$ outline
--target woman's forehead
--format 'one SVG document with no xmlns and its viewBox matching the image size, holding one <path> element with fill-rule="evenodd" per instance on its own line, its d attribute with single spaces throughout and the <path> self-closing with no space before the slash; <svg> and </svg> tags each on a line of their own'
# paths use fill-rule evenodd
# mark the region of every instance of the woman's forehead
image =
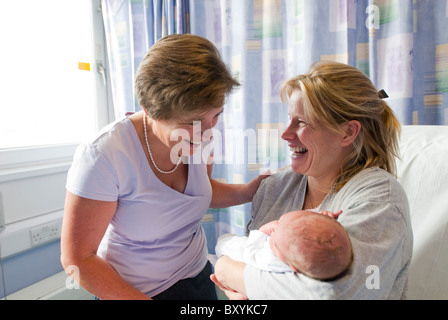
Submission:
<svg viewBox="0 0 448 320">
<path fill-rule="evenodd" d="M 195 111 L 189 112 L 189 113 L 182 116 L 181 117 L 182 120 L 201 121 L 200 120 L 206 119 L 210 117 L 212 118 L 223 111 L 224 107 L 217 107 L 219 108 L 206 109 L 208 110 Z"/>
</svg>

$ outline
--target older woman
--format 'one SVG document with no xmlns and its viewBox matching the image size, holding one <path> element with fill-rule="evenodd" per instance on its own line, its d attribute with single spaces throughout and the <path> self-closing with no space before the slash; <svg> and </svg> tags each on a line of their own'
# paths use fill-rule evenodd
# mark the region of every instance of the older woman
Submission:
<svg viewBox="0 0 448 320">
<path fill-rule="evenodd" d="M 331 62 L 318 62 L 313 65 L 309 73 L 292 78 L 285 83 L 282 89 L 282 97 L 289 102 L 290 124 L 282 136 L 290 146 L 292 163 L 290 167 L 275 174 L 263 181 L 254 198 L 249 229 L 255 229 L 291 210 L 313 209 L 335 211 L 340 209 L 344 212 L 337 219 L 346 229 L 352 241 L 354 260 L 350 271 L 343 277 L 335 281 L 319 282 L 301 274 L 264 272 L 225 257 L 218 260 L 213 280 L 232 297 L 247 297 L 251 299 L 398 299 L 406 297 L 409 266 L 412 254 L 412 233 L 406 194 L 394 176 L 400 126 L 392 111 L 381 98 L 369 79 L 360 71 L 348 65 Z"/>
<path fill-rule="evenodd" d="M 251 200 L 259 184 L 258 178 L 246 185 L 225 185 L 211 179 L 211 164 L 207 165 L 202 154 L 194 160 L 192 156 L 211 135 L 205 133 L 215 126 L 222 111 L 225 98 L 238 83 L 230 75 L 213 44 L 204 38 L 191 35 L 172 35 L 161 39 L 150 49 L 139 67 L 135 83 L 137 97 L 143 110 L 127 118 L 120 119 L 104 128 L 98 135 L 78 148 L 68 175 L 66 200 L 61 243 L 62 252 L 61 260 L 64 267 L 77 266 L 80 277 L 80 285 L 100 299 L 216 299 L 215 286 L 208 280 L 212 270 L 207 262 L 206 238 L 200 222 L 208 207 L 222 207 L 243 203 Z"/>
</svg>

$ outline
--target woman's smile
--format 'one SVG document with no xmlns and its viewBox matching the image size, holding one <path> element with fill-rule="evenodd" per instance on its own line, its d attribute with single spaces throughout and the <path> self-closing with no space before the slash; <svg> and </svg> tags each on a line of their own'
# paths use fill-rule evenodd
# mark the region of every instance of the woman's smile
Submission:
<svg viewBox="0 0 448 320">
<path fill-rule="evenodd" d="M 294 159 L 298 159 L 303 157 L 308 151 L 309 150 L 303 147 L 294 147 L 290 146 L 290 150 L 292 153 L 291 158 Z"/>
<path fill-rule="evenodd" d="M 193 146 L 197 146 L 201 144 L 203 142 L 195 142 L 187 139 L 183 140 Z"/>
</svg>

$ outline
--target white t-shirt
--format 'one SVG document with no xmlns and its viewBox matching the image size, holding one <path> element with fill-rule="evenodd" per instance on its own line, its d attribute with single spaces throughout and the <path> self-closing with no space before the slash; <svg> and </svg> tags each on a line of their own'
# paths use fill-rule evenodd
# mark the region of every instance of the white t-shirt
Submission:
<svg viewBox="0 0 448 320">
<path fill-rule="evenodd" d="M 370 168 L 362 171 L 354 177 L 337 193 L 327 195 L 319 209 L 332 211 L 343 210 L 337 221 L 348 231 L 352 244 L 354 260 L 348 273 L 338 280 L 325 282 L 316 280 L 299 273 L 275 273 L 262 271 L 250 266 L 245 267 L 244 279 L 248 298 L 253 300 L 262 299 L 405 299 L 408 288 L 408 276 L 413 246 L 413 237 L 407 197 L 402 187 L 392 175 L 379 168 Z M 247 229 L 258 229 L 267 222 L 278 220 L 283 213 L 302 209 L 307 183 L 307 177 L 296 173 L 290 167 L 263 180 L 252 202 L 251 220 Z"/>
<path fill-rule="evenodd" d="M 281 272 L 294 272 L 290 267 L 275 256 L 270 247 L 269 242 L 270 236 L 258 230 L 252 230 L 247 237 L 243 237 L 232 234 L 225 234 L 219 237 L 215 250 L 216 254 L 218 258 L 224 255 L 228 256 L 232 259 L 238 261 L 243 262 L 256 268 L 264 271 Z"/>
<path fill-rule="evenodd" d="M 206 164 L 189 164 L 187 185 L 184 193 L 180 193 L 167 186 L 156 177 L 150 166 L 131 120 L 126 117 L 105 127 L 93 140 L 79 146 L 68 174 L 66 189 L 79 196 L 102 201 L 118 201 L 117 210 L 101 243 L 98 254 L 110 263 L 117 272 L 130 284 L 149 296 L 154 296 L 170 287 L 179 280 L 196 276 L 204 267 L 207 261 L 206 237 L 200 222 L 210 204 L 212 192 Z"/>
</svg>

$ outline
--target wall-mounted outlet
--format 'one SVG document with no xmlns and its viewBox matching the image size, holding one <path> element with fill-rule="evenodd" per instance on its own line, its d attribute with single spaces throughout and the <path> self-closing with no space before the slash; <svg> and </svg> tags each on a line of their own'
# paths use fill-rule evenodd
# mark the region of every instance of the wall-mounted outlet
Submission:
<svg viewBox="0 0 448 320">
<path fill-rule="evenodd" d="M 3 201 L 2 194 L 0 191 L 0 231 L 4 229 L 5 227 L 5 220 L 4 216 Z"/>
<path fill-rule="evenodd" d="M 47 224 L 41 225 L 30 229 L 31 240 L 32 246 L 37 246 L 60 238 L 60 229 L 58 220 Z"/>
</svg>

